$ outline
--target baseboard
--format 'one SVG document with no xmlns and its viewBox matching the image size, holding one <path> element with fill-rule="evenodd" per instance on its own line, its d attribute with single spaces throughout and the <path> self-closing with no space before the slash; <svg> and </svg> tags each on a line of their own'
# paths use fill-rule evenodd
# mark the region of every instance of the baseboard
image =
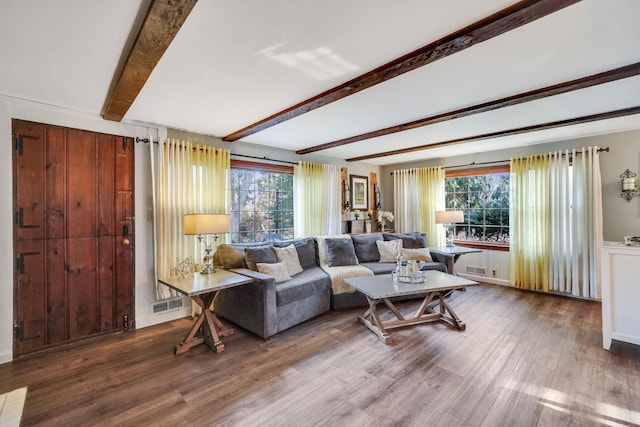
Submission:
<svg viewBox="0 0 640 427">
<path fill-rule="evenodd" d="M 143 328 L 159 324 L 168 322 L 186 317 L 191 315 L 191 308 L 190 304 L 182 307 L 181 309 L 168 311 L 160 313 L 143 316 L 136 316 L 136 329 Z M 148 310 L 152 312 L 152 309 Z"/>
<path fill-rule="evenodd" d="M 503 286 L 514 287 L 508 280 L 490 277 L 473 275 L 468 274 L 464 273 L 458 273 L 459 276 L 470 280 L 478 281 L 478 282 L 494 284 Z"/>
</svg>

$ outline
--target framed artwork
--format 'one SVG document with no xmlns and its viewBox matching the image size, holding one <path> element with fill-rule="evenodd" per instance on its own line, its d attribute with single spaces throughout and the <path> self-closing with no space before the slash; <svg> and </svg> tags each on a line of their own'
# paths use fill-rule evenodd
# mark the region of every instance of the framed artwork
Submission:
<svg viewBox="0 0 640 427">
<path fill-rule="evenodd" d="M 351 203 L 351 209 L 353 210 L 357 209 L 366 211 L 368 208 L 368 177 L 355 175 L 350 175 Z"/>
</svg>

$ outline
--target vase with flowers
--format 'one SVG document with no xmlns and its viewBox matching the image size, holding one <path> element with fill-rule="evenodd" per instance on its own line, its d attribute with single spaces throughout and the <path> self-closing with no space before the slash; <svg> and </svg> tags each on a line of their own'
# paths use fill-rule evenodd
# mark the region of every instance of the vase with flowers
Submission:
<svg viewBox="0 0 640 427">
<path fill-rule="evenodd" d="M 387 221 L 391 222 L 394 220 L 394 216 L 392 212 L 388 211 L 379 211 L 378 214 L 378 223 L 380 224 L 380 228 L 383 233 L 385 231 L 386 223 Z"/>
</svg>

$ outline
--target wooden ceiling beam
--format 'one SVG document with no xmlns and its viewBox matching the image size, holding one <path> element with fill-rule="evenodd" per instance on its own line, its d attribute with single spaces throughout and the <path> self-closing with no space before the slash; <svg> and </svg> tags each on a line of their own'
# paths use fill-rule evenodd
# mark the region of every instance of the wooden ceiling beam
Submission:
<svg viewBox="0 0 640 427">
<path fill-rule="evenodd" d="M 181 27 L 198 0 L 152 0 L 140 29 L 112 91 L 107 98 L 103 114 L 104 120 L 121 121 L 130 107 L 133 103 L 155 67 Z"/>
<path fill-rule="evenodd" d="M 369 139 L 409 130 L 429 125 L 511 106 L 593 86 L 635 76 L 640 75 L 640 62 L 581 78 L 545 87 L 503 98 L 424 118 L 409 122 L 381 129 L 303 149 L 297 150 L 295 154 L 306 154 L 349 144 Z"/>
<path fill-rule="evenodd" d="M 500 35 L 574 4 L 582 0 L 523 0 L 515 4 L 403 56 L 389 62 L 373 70 L 270 116 L 224 137 L 223 141 L 235 141 L 311 111 L 403 74 Z"/>
<path fill-rule="evenodd" d="M 401 154 L 432 149 L 444 146 L 468 142 L 472 142 L 489 139 L 515 135 L 580 124 L 637 114 L 640 114 L 640 106 L 628 108 L 574 118 L 558 121 L 539 124 L 518 128 L 471 136 L 417 146 L 410 147 L 373 154 L 345 159 L 349 162 L 367 160 L 376 158 L 385 157 Z"/>
</svg>

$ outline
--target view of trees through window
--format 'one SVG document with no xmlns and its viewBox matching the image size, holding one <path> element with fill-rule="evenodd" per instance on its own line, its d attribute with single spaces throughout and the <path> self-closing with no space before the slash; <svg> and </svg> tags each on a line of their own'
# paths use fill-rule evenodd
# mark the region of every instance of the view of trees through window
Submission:
<svg viewBox="0 0 640 427">
<path fill-rule="evenodd" d="M 464 223 L 455 224 L 455 239 L 460 240 L 474 241 L 503 244 L 509 244 L 509 173 L 497 173 L 484 175 L 452 177 L 446 179 L 445 184 L 447 209 L 464 210 Z"/>
<path fill-rule="evenodd" d="M 238 169 L 232 168 L 230 180 L 231 190 L 231 242 L 239 243 L 260 241 L 271 238 L 276 234 L 285 239 L 293 237 L 293 174 L 279 173 L 257 170 Z"/>
</svg>

